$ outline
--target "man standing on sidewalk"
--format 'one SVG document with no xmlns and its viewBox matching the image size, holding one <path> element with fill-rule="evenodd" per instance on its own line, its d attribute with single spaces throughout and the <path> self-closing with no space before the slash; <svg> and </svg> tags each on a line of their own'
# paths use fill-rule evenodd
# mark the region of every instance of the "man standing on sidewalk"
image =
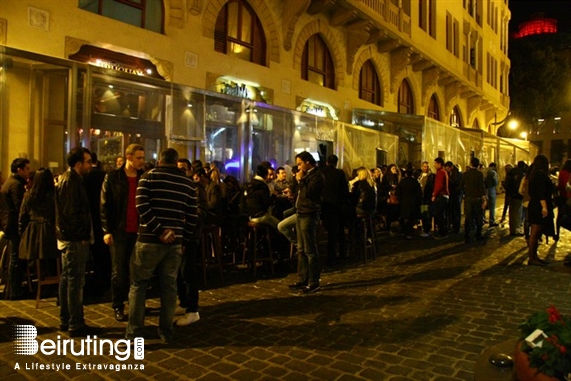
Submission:
<svg viewBox="0 0 571 381">
<path fill-rule="evenodd" d="M 484 179 L 480 171 L 478 170 L 479 162 L 478 158 L 473 157 L 470 162 L 470 166 L 463 175 L 460 181 L 460 189 L 464 194 L 465 233 L 464 234 L 466 243 L 471 243 L 470 230 L 475 223 L 476 229 L 475 238 L 478 240 L 482 239 L 483 214 L 486 207 L 486 190 L 484 184 Z"/>
<path fill-rule="evenodd" d="M 309 152 L 305 151 L 296 156 L 296 160 L 299 170 L 296 176 L 299 183 L 296 205 L 297 220 L 296 224 L 297 238 L 297 247 L 300 260 L 300 280 L 294 284 L 290 285 L 290 289 L 300 289 L 305 293 L 312 293 L 320 290 L 320 269 L 317 236 L 317 231 L 321 206 L 324 183 L 324 176 L 316 166 L 316 161 Z"/>
<path fill-rule="evenodd" d="M 160 282 L 160 292 L 161 304 L 158 333 L 163 343 L 169 343 L 173 337 L 173 320 L 175 313 L 177 294 L 176 280 L 181 260 L 183 249 L 193 237 L 197 224 L 197 202 L 196 191 L 191 182 L 177 166 L 178 154 L 176 150 L 170 148 L 160 153 L 159 166 L 142 175 L 137 188 L 136 205 L 140 218 L 140 222 L 134 255 L 131 265 L 131 285 L 129 295 L 129 320 L 126 332 L 126 339 L 142 336 L 144 325 L 146 290 L 150 280 L 155 272 Z"/>
<path fill-rule="evenodd" d="M 437 239 L 441 239 L 447 237 L 448 233 L 446 214 L 449 196 L 448 181 L 448 175 L 444 167 L 444 162 L 442 158 L 438 157 L 434 160 L 434 166 L 436 171 L 434 188 L 431 199 L 434 209 L 434 220 L 438 230 L 434 237 Z"/>
<path fill-rule="evenodd" d="M 492 162 L 489 165 L 488 169 L 486 173 L 485 185 L 487 189 L 487 192 L 489 216 L 488 223 L 489 221 L 489 227 L 495 227 L 499 226 L 495 221 L 496 195 L 496 188 L 499 183 L 496 164 Z"/>
<path fill-rule="evenodd" d="M 58 242 L 58 249 L 62 251 L 62 261 L 59 289 L 60 315 L 60 331 L 69 331 L 71 337 L 81 337 L 94 334 L 93 329 L 85 325 L 83 307 L 83 290 L 85 283 L 86 264 L 89 256 L 90 244 L 93 240 L 91 217 L 88 197 L 82 176 L 87 174 L 91 169 L 91 158 L 90 151 L 82 147 L 76 147 L 71 150 L 67 157 L 69 170 L 62 174 L 56 187 L 55 199 L 56 203 L 56 235 Z"/>
<path fill-rule="evenodd" d="M 131 144 L 126 149 L 125 162 L 121 167 L 110 172 L 105 177 L 100 196 L 101 208 L 100 218 L 104 235 L 103 239 L 106 245 L 110 246 L 112 267 L 111 281 L 112 299 L 112 307 L 114 311 L 114 316 L 117 321 L 125 321 L 124 302 L 128 299 L 130 262 L 131 257 L 137 238 L 137 232 L 139 224 L 139 218 L 136 208 L 136 194 L 138 182 L 142 174 L 145 161 L 144 148 L 138 144 Z"/>
<path fill-rule="evenodd" d="M 19 251 L 20 237 L 18 229 L 18 221 L 20 209 L 25 193 L 25 187 L 30 171 L 29 160 L 24 158 L 18 158 L 13 160 L 11 167 L 12 176 L 2 185 L 0 192 L 0 230 L 4 232 L 4 237 L 10 242 L 9 247 L 10 252 L 9 269 L 9 288 L 10 292 L 9 299 L 14 300 L 21 298 L 24 293 L 22 286 L 22 280 L 24 267 L 19 258 Z"/>
</svg>

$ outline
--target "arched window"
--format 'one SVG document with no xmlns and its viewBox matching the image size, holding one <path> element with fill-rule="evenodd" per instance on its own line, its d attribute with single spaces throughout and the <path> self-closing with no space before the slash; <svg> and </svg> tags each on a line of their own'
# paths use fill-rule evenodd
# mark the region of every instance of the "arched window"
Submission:
<svg viewBox="0 0 571 381">
<path fill-rule="evenodd" d="M 306 80 L 331 89 L 335 89 L 335 75 L 333 61 L 330 52 L 322 38 L 317 34 L 315 34 L 309 38 L 305 45 L 302 57 L 302 63 L 301 67 L 302 71 L 302 79 Z"/>
<path fill-rule="evenodd" d="M 478 119 L 474 119 L 474 122 L 472 127 L 475 129 L 478 129 L 479 131 L 480 127 L 479 124 Z"/>
<path fill-rule="evenodd" d="M 215 51 L 235 56 L 241 59 L 261 65 L 266 66 L 266 40 L 260 20 L 247 2 L 243 0 L 230 0 L 221 10 L 216 21 L 214 37 L 215 41 Z"/>
<path fill-rule="evenodd" d="M 412 91 L 409 84 L 407 80 L 403 80 L 399 89 L 398 98 L 398 112 L 404 114 L 414 114 L 414 106 L 413 102 Z"/>
<path fill-rule="evenodd" d="M 427 115 L 430 118 L 440 121 L 440 115 L 439 106 L 435 95 L 433 94 L 430 99 Z"/>
<path fill-rule="evenodd" d="M 450 125 L 454 127 L 463 127 L 463 123 L 461 119 L 461 115 L 460 110 L 458 106 L 455 106 L 452 111 L 450 118 Z"/>
<path fill-rule="evenodd" d="M 359 98 L 380 106 L 382 105 L 382 96 L 380 82 L 377 73 L 373 64 L 371 60 L 367 60 L 363 65 L 360 72 L 359 85 Z"/>
<path fill-rule="evenodd" d="M 164 12 L 162 0 L 124 0 L 118 1 L 96 0 L 79 0 L 79 8 L 91 12 L 155 32 L 159 33 L 163 33 L 163 18 Z"/>
</svg>

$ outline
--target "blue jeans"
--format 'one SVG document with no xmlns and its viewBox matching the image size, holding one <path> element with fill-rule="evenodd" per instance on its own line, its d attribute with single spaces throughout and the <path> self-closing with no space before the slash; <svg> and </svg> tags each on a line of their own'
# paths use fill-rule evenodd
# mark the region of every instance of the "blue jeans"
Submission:
<svg viewBox="0 0 571 381">
<path fill-rule="evenodd" d="M 250 221 L 259 224 L 267 225 L 276 230 L 278 229 L 278 225 L 280 222 L 277 218 L 273 216 L 269 213 L 267 213 L 260 217 L 258 217 L 250 218 Z"/>
<path fill-rule="evenodd" d="M 308 285 L 319 284 L 320 276 L 320 271 L 317 236 L 317 231 L 319 219 L 318 213 L 303 215 L 298 214 L 297 217 L 296 227 L 297 233 L 297 247 L 300 260 L 300 282 L 307 283 Z"/>
<path fill-rule="evenodd" d="M 173 244 L 157 244 L 137 242 L 135 246 L 135 251 L 131 263 L 131 283 L 129 295 L 129 319 L 126 332 L 127 338 L 141 337 L 144 326 L 146 291 L 149 282 L 155 271 L 160 283 L 160 292 L 161 304 L 159 320 L 159 336 L 168 340 L 172 339 L 173 335 L 172 330 L 173 320 L 175 313 L 177 297 L 177 278 L 182 256 L 182 246 Z"/>
<path fill-rule="evenodd" d="M 447 221 L 446 214 L 448 202 L 448 197 L 440 195 L 438 196 L 433 204 L 434 211 L 433 216 L 434 214 L 434 221 L 437 228 L 437 233 L 442 236 L 448 235 Z"/>
<path fill-rule="evenodd" d="M 489 211 L 489 222 L 490 224 L 495 223 L 495 218 L 496 198 L 496 190 L 495 188 L 492 188 L 488 189 L 488 202 L 487 207 Z"/>
<path fill-rule="evenodd" d="M 24 292 L 22 285 L 23 274 L 26 262 L 19 259 L 19 254 L 20 236 L 16 234 L 9 239 L 8 238 L 9 244 L 9 277 L 10 293 L 9 298 L 13 300 L 18 298 L 22 296 Z"/>
<path fill-rule="evenodd" d="M 60 309 L 60 325 L 68 325 L 70 330 L 80 329 L 85 325 L 84 321 L 83 304 L 83 290 L 85 283 L 86 264 L 89 256 L 89 251 L 90 247 L 88 243 L 83 243 L 80 241 L 64 242 L 64 246 L 62 250 L 62 260 L 61 273 L 59 287 Z"/>
<path fill-rule="evenodd" d="M 294 213 L 280 221 L 277 227 L 278 231 L 282 234 L 292 243 L 296 245 L 298 240 L 296 233 L 294 230 L 297 224 L 297 214 Z"/>
<path fill-rule="evenodd" d="M 129 282 L 130 262 L 137 238 L 137 233 L 129 233 L 121 232 L 113 235 L 113 245 L 110 246 L 112 266 L 111 282 L 112 298 L 112 309 L 124 309 L 124 301 L 128 300 L 129 286 L 130 286 Z"/>
</svg>

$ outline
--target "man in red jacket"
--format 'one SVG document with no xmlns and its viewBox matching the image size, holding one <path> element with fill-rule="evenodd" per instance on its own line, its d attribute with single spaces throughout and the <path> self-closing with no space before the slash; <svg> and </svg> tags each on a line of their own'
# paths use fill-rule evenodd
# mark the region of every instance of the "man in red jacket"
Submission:
<svg viewBox="0 0 571 381">
<path fill-rule="evenodd" d="M 439 157 L 434 160 L 434 167 L 436 171 L 434 187 L 431 200 L 434 207 L 434 218 L 437 229 L 437 233 L 433 236 L 437 239 L 445 238 L 448 234 L 446 216 L 446 212 L 449 198 L 448 179 L 448 175 L 444 167 L 444 160 Z"/>
</svg>

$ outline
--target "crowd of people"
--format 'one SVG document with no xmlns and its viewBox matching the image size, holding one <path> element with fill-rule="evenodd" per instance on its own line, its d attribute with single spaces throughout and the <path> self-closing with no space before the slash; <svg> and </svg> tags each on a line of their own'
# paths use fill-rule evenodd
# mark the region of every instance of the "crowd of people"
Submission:
<svg viewBox="0 0 571 381">
<path fill-rule="evenodd" d="M 424 161 L 418 169 L 409 164 L 402 168 L 394 164 L 373 168 L 357 167 L 350 176 L 338 168 L 338 157 L 331 154 L 321 166 L 308 151 L 297 154 L 293 166 L 289 161 L 278 167 L 269 161 L 259 162 L 250 181 L 243 184 L 216 165 L 180 158 L 175 149 L 161 151 L 157 167 L 145 165 L 144 146 L 131 144 L 117 163 L 117 168 L 106 173 L 100 169 L 96 154 L 82 147 L 73 148 L 66 157 L 69 170 L 55 177 L 46 167 L 31 173 L 29 159 L 17 158 L 11 164 L 12 175 L 2 185 L 0 193 L 0 228 L 9 243 L 9 279 L 6 288 L 10 299 L 17 300 L 25 294 L 22 284 L 26 261 L 62 258 L 59 287 L 60 329 L 74 337 L 84 336 L 94 331 L 84 323 L 83 294 L 87 264 L 90 260 L 102 288 L 109 281 L 113 314 L 117 321 L 127 321 L 126 338 L 140 336 L 144 326 L 146 292 L 152 277 L 156 276 L 160 285 L 161 308 L 158 334 L 165 343 L 173 338 L 173 325 L 186 326 L 199 320 L 199 275 L 196 264 L 200 262 L 201 231 L 206 227 L 215 227 L 224 242 L 224 235 L 241 236 L 229 222 L 239 215 L 252 223 L 267 226 L 278 250 L 278 260 L 289 256 L 289 241 L 296 248 L 299 261 L 298 280 L 288 288 L 308 294 L 320 290 L 321 268 L 318 241 L 320 225 L 327 234 L 326 266 L 335 266 L 346 257 L 356 255 L 357 219 L 373 219 L 378 230 L 393 235 L 400 233 L 407 239 L 444 239 L 461 231 L 462 202 L 464 206 L 464 239 L 467 244 L 483 239 L 483 225 L 494 228 L 504 223 L 508 213 L 510 236 L 524 236 L 528 247 L 528 265 L 542 266 L 546 263 L 536 255 L 541 236 L 558 239 L 561 226 L 566 227 L 571 216 L 571 160 L 567 160 L 555 177 L 545 155 L 538 155 L 529 167 L 522 161 L 505 167 L 505 176 L 501 182 L 495 162 L 485 166 L 474 156 L 463 172 L 456 164 L 438 157 L 431 163 Z M 497 192 L 500 185 L 505 191 L 505 202 L 500 222 L 495 217 Z"/>
</svg>

